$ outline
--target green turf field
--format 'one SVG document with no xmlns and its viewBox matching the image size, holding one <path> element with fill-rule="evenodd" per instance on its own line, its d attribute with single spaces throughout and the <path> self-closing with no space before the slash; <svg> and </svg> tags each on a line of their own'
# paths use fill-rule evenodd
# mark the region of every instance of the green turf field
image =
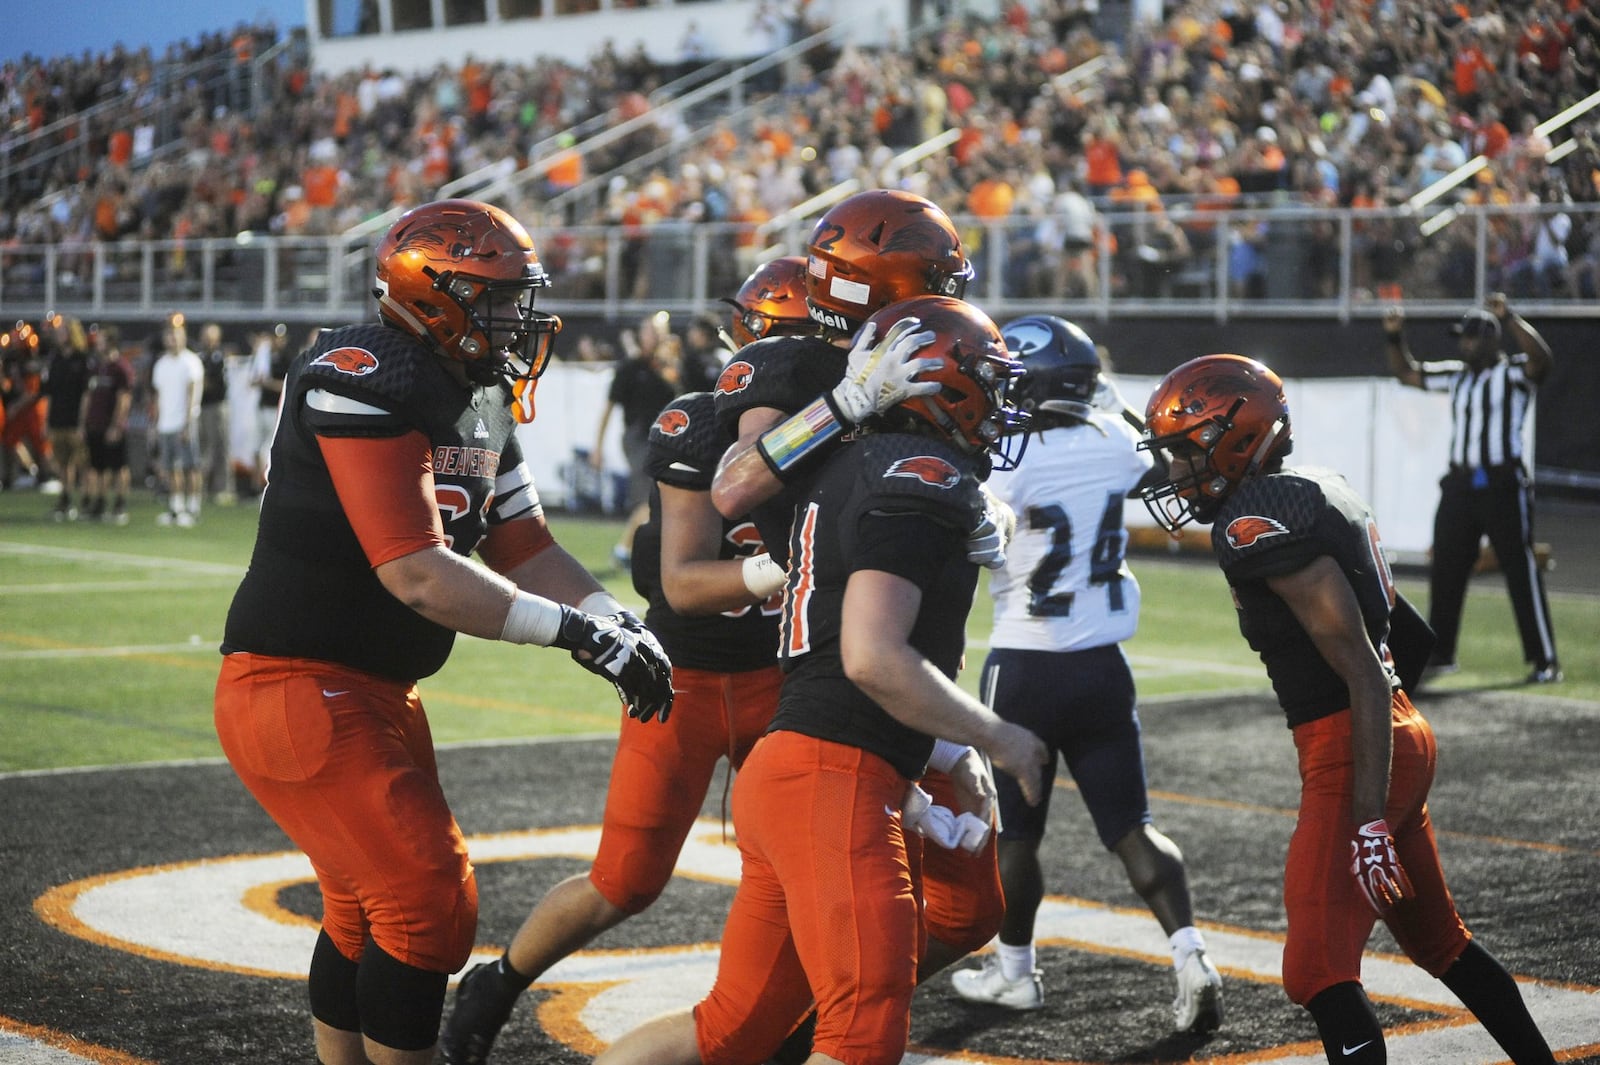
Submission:
<svg viewBox="0 0 1600 1065">
<path fill-rule="evenodd" d="M 212 757 L 219 755 L 211 726 L 211 696 L 225 611 L 250 551 L 257 511 L 250 505 L 208 508 L 198 526 L 188 529 L 157 526 L 155 503 L 140 498 L 126 527 L 49 521 L 50 498 L 27 491 L 0 495 L 0 771 Z M 421 684 L 437 742 L 615 730 L 617 709 L 608 689 L 560 652 L 462 638 L 445 670 Z M 1128 646 L 1144 698 L 1267 688 L 1264 674 L 1238 634 L 1221 574 L 1204 560 L 1135 556 L 1130 562 L 1145 589 L 1140 633 Z M 1474 586 L 1460 653 L 1464 671 L 1443 681 L 1441 687 L 1478 689 L 1519 684 L 1524 673 L 1509 606 L 1497 580 Z M 1600 648 L 1581 634 L 1600 632 L 1600 598 L 1556 595 L 1552 603 L 1568 681 L 1548 694 L 1600 701 Z M 618 524 L 556 513 L 551 519 L 558 538 L 628 603 L 643 606 L 626 579 L 608 560 Z M 973 646 L 964 683 L 973 685 L 989 628 L 988 598 L 982 593 L 969 625 Z M 1425 583 L 1415 576 L 1400 581 L 1402 590 L 1425 608 Z"/>
</svg>

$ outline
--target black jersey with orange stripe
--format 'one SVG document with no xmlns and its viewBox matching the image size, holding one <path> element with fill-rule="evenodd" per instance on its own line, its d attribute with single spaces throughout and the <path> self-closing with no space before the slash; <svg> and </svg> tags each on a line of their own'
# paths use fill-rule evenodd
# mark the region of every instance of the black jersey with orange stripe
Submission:
<svg viewBox="0 0 1600 1065">
<path fill-rule="evenodd" d="M 1212 528 L 1212 546 L 1233 593 L 1242 634 L 1263 660 L 1290 727 L 1340 711 L 1350 705 L 1348 688 L 1324 658 L 1289 607 L 1266 583 L 1268 578 L 1295 573 L 1323 555 L 1334 558 L 1354 592 L 1370 641 L 1393 675 L 1386 643 L 1395 588 L 1372 511 L 1342 476 L 1331 470 L 1305 468 L 1246 479 L 1221 506 Z"/>
<path fill-rule="evenodd" d="M 708 616 L 685 616 L 673 610 L 666 598 L 661 581 L 661 485 L 706 494 L 705 507 L 710 508 L 709 491 L 718 460 L 729 441 L 718 426 L 711 393 L 697 392 L 679 396 L 661 410 L 650 429 L 646 466 L 657 484 L 651 488 L 649 520 L 635 533 L 631 563 L 634 588 L 647 599 L 646 624 L 656 634 L 675 666 L 721 673 L 745 672 L 774 665 L 779 596 L 762 603 Z M 765 546 L 752 520 L 723 520 L 718 559 L 739 559 L 762 551 Z"/>
<path fill-rule="evenodd" d="M 852 572 L 882 570 L 916 584 L 921 593 L 921 605 L 908 639 L 912 646 L 949 677 L 957 675 L 965 645 L 965 625 L 976 588 L 978 567 L 966 558 L 966 535 L 979 519 L 983 506 L 975 460 L 941 439 L 911 434 L 868 434 L 828 458 L 798 506 L 789 544 L 791 560 L 780 633 L 780 659 L 787 673 L 774 726 L 856 746 L 880 755 L 910 780 L 922 775 L 933 738 L 896 720 L 844 676 L 840 640 L 844 593 Z"/>
<path fill-rule="evenodd" d="M 435 495 L 448 547 L 459 555 L 471 554 L 491 522 L 526 516 L 539 506 L 517 439 L 508 386 L 471 384 L 454 375 L 443 360 L 401 331 L 374 323 L 324 331 L 289 367 L 252 560 L 229 610 L 223 649 L 331 661 L 398 680 L 416 680 L 438 671 L 448 656 L 456 633 L 422 617 L 390 594 L 375 575 L 346 516 L 317 442 L 319 436 L 395 436 L 416 430 L 430 440 Z M 318 390 L 354 403 L 307 400 Z"/>
</svg>

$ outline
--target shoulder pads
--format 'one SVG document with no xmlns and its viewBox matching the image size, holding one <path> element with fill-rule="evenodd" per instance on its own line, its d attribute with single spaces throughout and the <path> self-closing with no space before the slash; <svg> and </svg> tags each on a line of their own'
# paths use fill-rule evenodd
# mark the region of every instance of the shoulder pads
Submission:
<svg viewBox="0 0 1600 1065">
<path fill-rule="evenodd" d="M 842 377 L 849 353 L 821 339 L 813 337 L 776 336 L 756 341 L 733 354 L 722 370 L 715 388 L 716 417 L 730 439 L 737 439 L 738 419 L 744 411 L 757 407 L 772 407 L 792 414 L 821 393 L 834 387 Z"/>
<path fill-rule="evenodd" d="M 1245 480 L 1222 507 L 1212 527 L 1213 547 L 1222 566 L 1304 540 L 1312 534 L 1324 503 L 1324 494 L 1320 485 L 1313 479 L 1288 471 Z"/>
<path fill-rule="evenodd" d="M 984 507 L 974 460 L 942 440 L 917 434 L 873 433 L 847 446 L 861 450 L 858 463 L 863 511 L 882 513 L 923 513 L 964 533 L 981 522 Z"/>
<path fill-rule="evenodd" d="M 717 463 L 730 441 L 718 427 L 711 392 L 692 392 L 677 397 L 663 408 L 650 427 L 646 463 L 649 474 L 656 480 L 680 488 L 702 491 L 710 490 Z"/>
<path fill-rule="evenodd" d="M 304 360 L 299 382 L 301 389 L 322 388 L 366 401 L 390 411 L 414 405 L 413 395 L 420 381 L 442 370 L 431 363 L 437 358 L 411 337 L 397 330 L 374 324 L 361 324 L 322 332 L 312 346 L 300 357 Z"/>
</svg>

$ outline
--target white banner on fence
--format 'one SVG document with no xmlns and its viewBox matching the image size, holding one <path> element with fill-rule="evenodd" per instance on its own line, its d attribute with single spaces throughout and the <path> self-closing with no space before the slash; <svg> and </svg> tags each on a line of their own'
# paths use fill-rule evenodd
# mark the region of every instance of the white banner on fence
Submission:
<svg viewBox="0 0 1600 1065">
<path fill-rule="evenodd" d="M 1450 421 L 1446 396 L 1402 387 L 1397 382 L 1377 377 L 1286 380 L 1295 440 L 1294 464 L 1325 466 L 1339 470 L 1373 506 L 1386 547 L 1401 560 L 1418 561 L 1430 547 L 1433 515 L 1438 499 L 1438 480 L 1446 467 Z M 565 363 L 552 366 L 538 384 L 536 423 L 522 428 L 523 448 L 543 499 L 551 507 L 564 507 L 574 503 L 572 470 L 578 453 L 593 449 L 614 365 Z M 621 415 L 613 414 L 605 445 L 604 503 L 615 506 L 615 490 L 628 471 L 621 447 Z M 1160 379 L 1154 377 L 1120 376 L 1119 387 L 1132 405 L 1141 406 Z M 1126 509 L 1128 525 L 1148 525 L 1152 523 L 1142 506 L 1132 502 Z M 1530 417 L 1528 444 L 1531 455 L 1532 421 Z"/>
</svg>

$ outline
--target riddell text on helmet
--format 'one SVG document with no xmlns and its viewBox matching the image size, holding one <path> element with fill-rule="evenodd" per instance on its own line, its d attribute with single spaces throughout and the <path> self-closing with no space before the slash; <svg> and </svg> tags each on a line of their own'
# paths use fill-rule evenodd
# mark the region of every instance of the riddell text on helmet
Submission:
<svg viewBox="0 0 1600 1065">
<path fill-rule="evenodd" d="M 807 308 L 812 319 L 827 327 L 847 332 L 854 331 L 854 325 L 842 315 L 813 305 Z"/>
</svg>

